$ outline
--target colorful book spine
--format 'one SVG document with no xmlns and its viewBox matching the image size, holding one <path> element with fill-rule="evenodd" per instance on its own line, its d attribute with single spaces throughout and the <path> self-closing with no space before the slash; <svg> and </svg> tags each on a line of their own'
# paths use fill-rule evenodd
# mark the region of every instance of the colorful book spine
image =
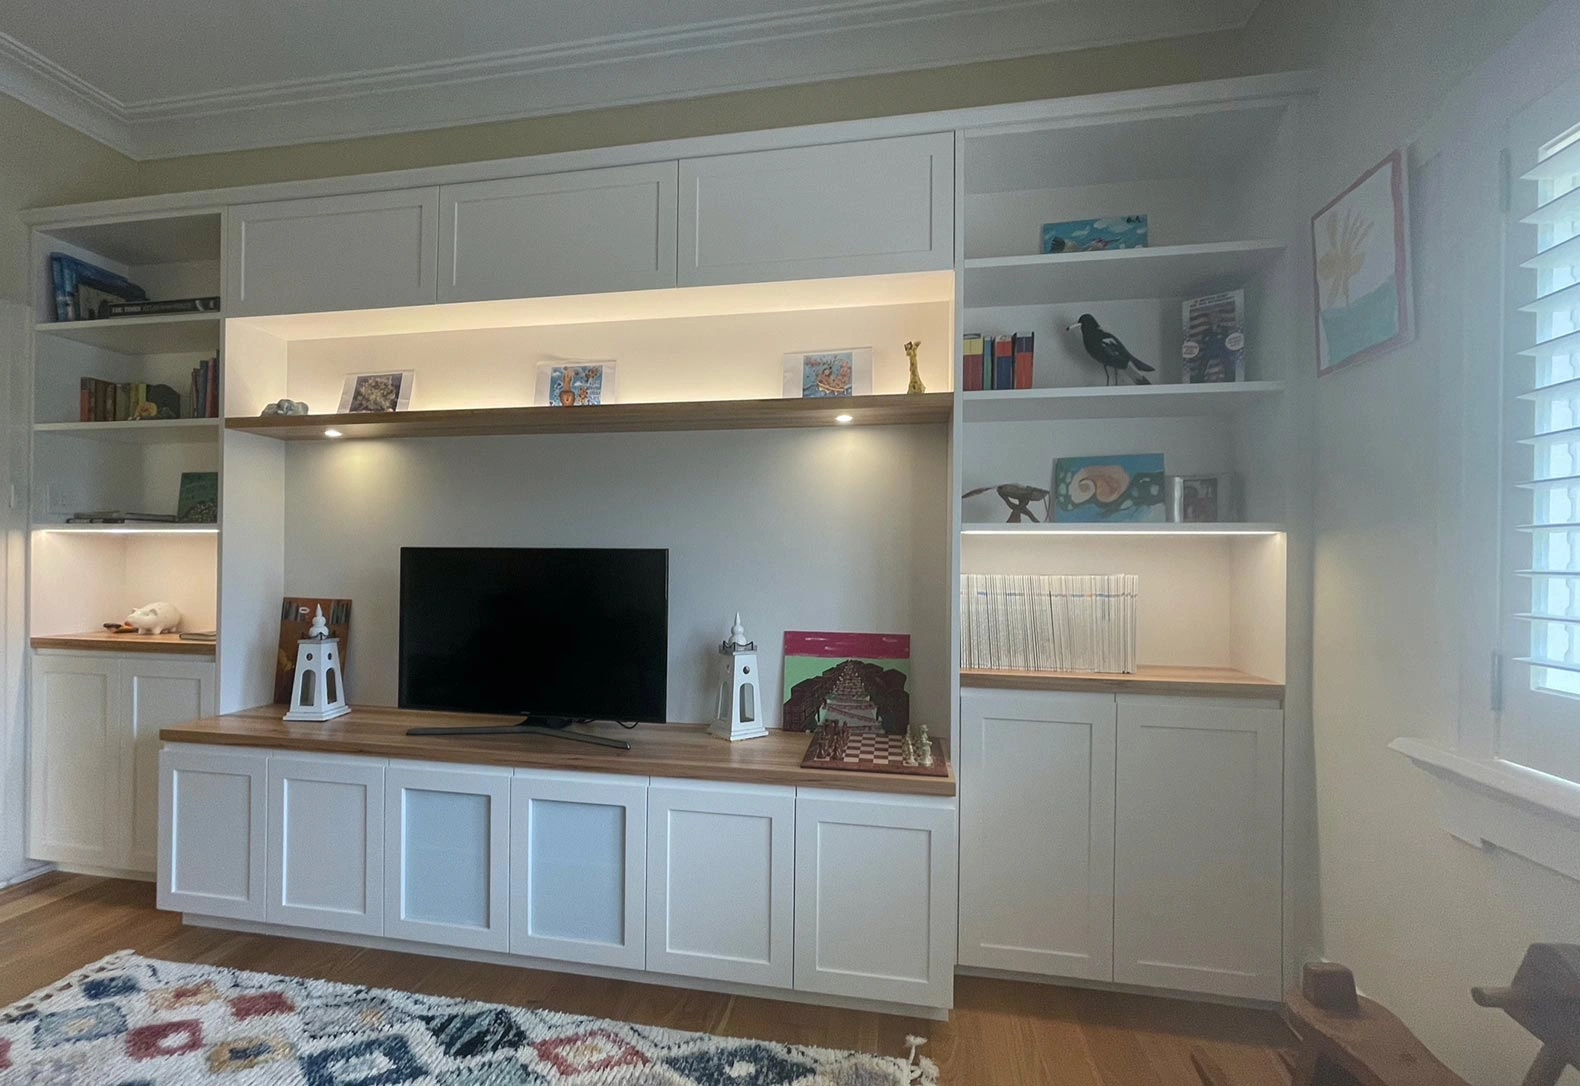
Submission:
<svg viewBox="0 0 1580 1086">
<path fill-rule="evenodd" d="M 1010 335 L 1000 335 L 995 340 L 994 353 L 993 388 L 997 390 L 1009 390 L 1015 388 L 1015 370 L 1014 337 Z"/>
<path fill-rule="evenodd" d="M 1014 361 L 1014 389 L 1031 389 L 1033 382 L 1034 352 L 1034 333 L 1016 333 L 1013 339 Z"/>
<path fill-rule="evenodd" d="M 92 385 L 92 378 L 80 378 L 79 393 L 79 422 L 94 422 L 94 393 Z"/>
<path fill-rule="evenodd" d="M 962 389 L 968 392 L 983 390 L 983 365 L 984 337 L 979 334 L 968 334 L 963 337 L 963 372 Z"/>
<path fill-rule="evenodd" d="M 219 389 L 218 356 L 206 360 L 207 377 L 205 395 L 205 417 L 215 418 L 219 417 Z"/>
<path fill-rule="evenodd" d="M 70 320 L 70 295 L 65 286 L 65 264 L 60 254 L 51 254 L 50 265 L 54 298 L 55 321 Z"/>
</svg>

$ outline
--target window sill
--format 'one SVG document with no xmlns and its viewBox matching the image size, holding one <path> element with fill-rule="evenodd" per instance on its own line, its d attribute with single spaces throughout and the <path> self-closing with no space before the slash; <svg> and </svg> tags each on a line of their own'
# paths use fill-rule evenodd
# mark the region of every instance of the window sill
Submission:
<svg viewBox="0 0 1580 1086">
<path fill-rule="evenodd" d="M 1501 760 L 1471 757 L 1430 742 L 1413 738 L 1398 738 L 1388 745 L 1435 779 L 1442 823 L 1453 836 L 1478 847 L 1493 846 L 1510 851 L 1575 880 L 1580 880 L 1580 785 Z"/>
</svg>

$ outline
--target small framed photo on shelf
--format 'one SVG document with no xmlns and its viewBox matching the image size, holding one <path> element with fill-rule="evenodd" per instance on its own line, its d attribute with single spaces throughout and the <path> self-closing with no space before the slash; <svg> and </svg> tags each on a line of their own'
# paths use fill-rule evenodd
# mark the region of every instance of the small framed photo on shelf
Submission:
<svg viewBox="0 0 1580 1086">
<path fill-rule="evenodd" d="M 1163 522 L 1165 518 L 1164 493 L 1164 458 L 1162 454 L 1134 454 L 1112 456 L 1060 458 L 1054 462 L 1052 493 L 1053 521 L 1063 523 L 1134 523 Z"/>
<path fill-rule="evenodd" d="M 784 355 L 783 398 L 839 398 L 872 394 L 873 352 L 869 346 L 792 353 Z"/>
<path fill-rule="evenodd" d="M 1217 475 L 1168 476 L 1167 484 L 1169 521 L 1179 523 L 1232 523 L 1240 520 L 1238 479 L 1232 474 Z"/>
<path fill-rule="evenodd" d="M 338 413 L 383 413 L 409 410 L 415 379 L 415 370 L 371 373 L 349 374 L 345 377 Z"/>
<path fill-rule="evenodd" d="M 1148 217 L 1144 214 L 1065 221 L 1045 224 L 1041 228 L 1041 253 L 1045 255 L 1104 251 L 1114 249 L 1146 248 L 1148 244 Z"/>
<path fill-rule="evenodd" d="M 176 519 L 180 523 L 218 523 L 218 472 L 183 472 L 180 477 Z"/>
<path fill-rule="evenodd" d="M 616 363 L 612 360 L 590 360 L 582 361 L 556 360 L 538 364 L 535 401 L 541 406 L 566 407 L 598 406 L 617 402 Z"/>
<path fill-rule="evenodd" d="M 1183 343 L 1181 381 L 1188 384 L 1237 382 L 1245 380 L 1245 338 L 1244 333 L 1245 293 L 1242 289 L 1188 300 L 1182 303 Z"/>
</svg>

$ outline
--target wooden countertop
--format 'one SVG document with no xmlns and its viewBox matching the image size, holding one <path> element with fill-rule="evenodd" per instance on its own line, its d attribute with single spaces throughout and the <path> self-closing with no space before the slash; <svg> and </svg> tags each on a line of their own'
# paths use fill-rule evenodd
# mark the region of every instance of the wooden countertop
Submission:
<svg viewBox="0 0 1580 1086">
<path fill-rule="evenodd" d="M 409 727 L 481 725 L 516 722 L 518 718 L 455 714 L 363 707 L 329 723 L 284 723 L 285 706 L 269 705 L 160 730 L 164 742 L 221 745 L 525 768 L 537 768 L 746 783 L 811 786 L 896 794 L 954 796 L 957 788 L 953 767 L 946 778 L 801 768 L 809 738 L 806 733 L 770 731 L 768 737 L 732 743 L 709 736 L 703 725 L 642 725 L 630 731 L 613 724 L 577 725 L 577 730 L 624 739 L 633 747 L 628 751 L 533 735 L 511 736 L 415 737 L 404 734 Z"/>
<path fill-rule="evenodd" d="M 1183 695 L 1283 700 L 1285 685 L 1228 668 L 1142 666 L 1133 674 L 1121 674 L 962 669 L 960 679 L 962 688 L 986 688 L 1077 692 Z"/>
<path fill-rule="evenodd" d="M 214 658 L 216 646 L 214 642 L 183 640 L 176 634 L 147 635 L 136 633 L 112 633 L 106 630 L 72 634 L 35 636 L 30 639 L 31 647 L 36 650 L 56 650 L 171 654 Z"/>
</svg>

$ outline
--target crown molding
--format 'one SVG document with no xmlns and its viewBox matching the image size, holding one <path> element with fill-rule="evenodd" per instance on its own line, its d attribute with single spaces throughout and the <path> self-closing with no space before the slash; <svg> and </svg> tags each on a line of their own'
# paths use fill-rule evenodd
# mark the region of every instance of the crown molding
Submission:
<svg viewBox="0 0 1580 1086">
<path fill-rule="evenodd" d="M 1239 28 L 1248 18 L 1256 0 L 1185 0 L 1118 8 L 1055 0 L 843 0 L 781 14 L 730 18 L 442 62 L 380 69 L 133 102 L 121 102 L 16 41 L 0 34 L 0 89 L 138 160 L 253 149 L 543 116 L 858 76 L 877 75 Z"/>
</svg>

